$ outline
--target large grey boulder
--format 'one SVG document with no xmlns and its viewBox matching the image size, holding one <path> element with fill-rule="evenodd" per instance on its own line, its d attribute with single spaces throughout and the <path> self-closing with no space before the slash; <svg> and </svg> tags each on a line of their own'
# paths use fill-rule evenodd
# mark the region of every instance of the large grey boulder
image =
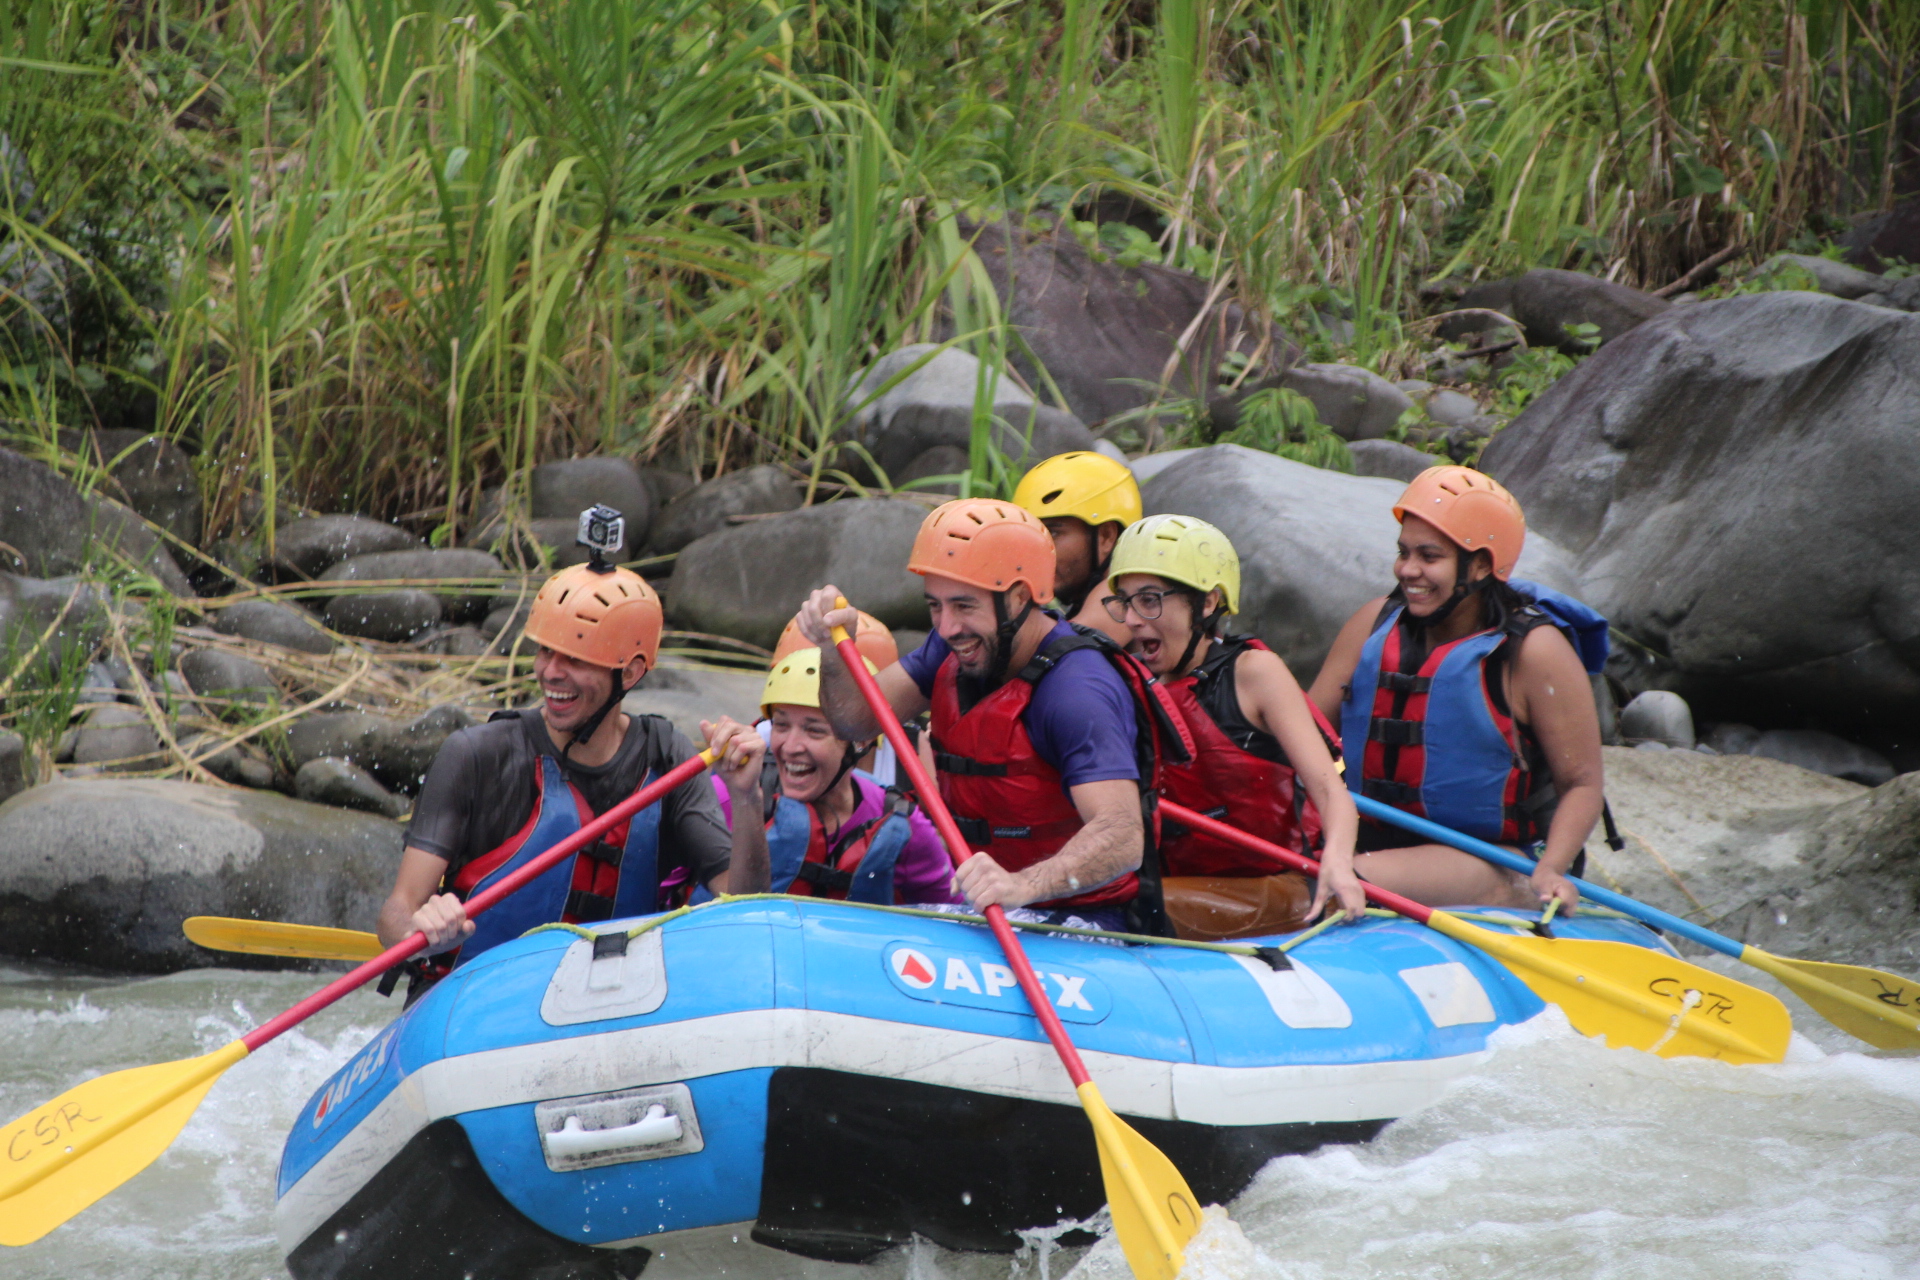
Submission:
<svg viewBox="0 0 1920 1280">
<path fill-rule="evenodd" d="M 1747 749 L 1748 754 L 1778 760 L 1804 769 L 1870 786 L 1879 786 L 1895 777 L 1895 770 L 1886 757 L 1878 752 L 1820 730 L 1786 729 L 1764 731 Z"/>
<path fill-rule="evenodd" d="M 25 573 L 44 578 L 80 573 L 91 563 L 109 564 L 120 555 L 154 576 L 168 591 L 181 596 L 192 595 L 189 582 L 163 546 L 135 513 L 106 497 L 85 495 L 50 467 L 8 449 L 0 448 L 0 536 Z"/>
<path fill-rule="evenodd" d="M 1881 291 L 1888 283 L 1883 276 L 1843 262 L 1814 255 L 1782 253 L 1769 258 L 1755 274 L 1766 274 L 1788 267 L 1797 268 L 1811 276 L 1817 289 L 1823 293 L 1846 299 L 1859 299 Z"/>
<path fill-rule="evenodd" d="M 698 725 L 703 721 L 714 721 L 724 714 L 743 724 L 754 724 L 759 718 L 759 696 L 766 680 L 763 672 L 719 670 L 678 665 L 664 665 L 647 674 L 638 688 L 623 699 L 622 709 L 630 715 L 652 714 L 664 717 L 696 744 L 705 742 Z"/>
<path fill-rule="evenodd" d="M 866 499 L 829 503 L 735 527 L 699 540 L 680 553 L 667 592 L 668 614 L 680 625 L 771 647 L 808 592 L 830 582 L 840 587 L 854 604 L 891 626 L 924 626 L 927 618 L 921 579 L 904 568 L 915 536 L 928 511 L 923 505 L 899 499 Z"/>
<path fill-rule="evenodd" d="M 297 770 L 293 778 L 295 796 L 303 801 L 379 814 L 391 819 L 399 819 L 411 808 L 407 800 L 386 789 L 370 773 L 346 761 L 324 757 L 308 761 Z"/>
<path fill-rule="evenodd" d="M 735 471 L 697 485 L 673 500 L 663 512 L 653 531 L 648 550 L 655 554 L 676 553 L 698 539 L 728 528 L 731 516 L 791 511 L 800 506 L 801 494 L 782 468 L 768 464 Z"/>
<path fill-rule="evenodd" d="M 1920 544 L 1911 507 L 1920 487 L 1920 380 L 1920 318 L 1811 293 L 1773 292 L 1694 304 L 1670 312 L 1604 348 L 1551 388 L 1488 445 L 1480 465 L 1516 493 L 1531 528 L 1562 545 L 1574 559 L 1585 597 L 1632 639 L 1616 672 L 1633 688 L 1666 687 L 1684 695 L 1702 720 L 1819 727 L 1866 736 L 1909 730 L 1920 718 Z"/>
<path fill-rule="evenodd" d="M 92 463 L 107 468 L 115 494 L 127 507 L 187 545 L 197 546 L 201 537 L 204 502 L 190 457 L 176 444 L 162 436 L 138 430 L 98 429 L 83 433 L 62 433 L 62 448 L 82 450 Z"/>
<path fill-rule="evenodd" d="M 185 940 L 180 925 L 188 915 L 217 915 L 369 930 L 393 882 L 402 847 L 402 829 L 385 818 L 296 801 L 271 792 L 221 789 L 182 782 L 128 779 L 54 782 L 27 790 L 0 806 L 0 954 L 113 969 L 154 972 L 239 963 L 234 956 L 204 951 Z"/>
<path fill-rule="evenodd" d="M 1067 408 L 1083 423 L 1094 424 L 1149 403 L 1168 363 L 1173 363 L 1172 395 L 1203 399 L 1215 384 L 1218 369 L 1229 351 L 1252 356 L 1259 345 L 1238 305 L 1222 295 L 1209 304 L 1211 282 L 1192 273 L 1151 264 L 1123 268 L 1117 261 L 1097 261 L 1068 229 L 1031 224 L 1017 228 L 1004 221 L 967 229 L 978 233 L 973 246 L 997 292 L 1005 319 L 1018 330 L 1023 344 L 1009 357 L 1028 385 L 1040 390 L 1048 383 L 1031 354 L 1059 388 Z M 1253 370 L 1255 378 L 1280 370 L 1300 358 L 1297 350 L 1283 340 L 1274 343 L 1266 367 Z"/>
<path fill-rule="evenodd" d="M 1409 482 L 1430 467 L 1441 464 L 1443 460 L 1431 454 L 1396 441 L 1375 439 L 1355 441 L 1349 444 L 1349 452 L 1354 460 L 1355 474 Z"/>
<path fill-rule="evenodd" d="M 1663 690 L 1648 690 L 1634 697 L 1619 713 L 1618 734 L 1629 743 L 1658 742 L 1675 749 L 1689 749 L 1696 745 L 1695 728 L 1690 708 L 1679 695 Z"/>
<path fill-rule="evenodd" d="M 556 568 L 587 562 L 589 552 L 577 542 L 579 513 L 595 505 L 607 505 L 619 511 L 625 519 L 625 541 L 614 557 L 617 561 L 635 558 L 647 543 L 657 507 L 650 486 L 630 459 L 599 456 L 550 462 L 534 468 L 529 478 L 526 533 L 531 535 L 531 546 L 522 541 L 518 549 L 526 562 L 532 563 L 545 549 Z M 464 540 L 467 545 L 511 555 L 510 529 L 502 511 L 502 490 L 492 488 L 483 494 L 472 533 Z"/>
<path fill-rule="evenodd" d="M 280 699 L 280 688 L 263 666 L 244 656 L 210 648 L 195 648 L 181 655 L 177 666 L 194 693 L 213 702 L 224 718 L 240 718 L 250 709 L 272 705 Z"/>
<path fill-rule="evenodd" d="M 343 634 L 385 642 L 402 643 L 412 640 L 438 626 L 444 617 L 442 601 L 432 593 L 417 588 L 397 591 L 337 596 L 328 602 L 322 617 L 328 627 Z"/>
<path fill-rule="evenodd" d="M 85 765 L 104 765 L 111 769 L 135 771 L 156 768 L 160 763 L 161 740 L 143 712 L 125 704 L 110 702 L 95 705 L 78 731 L 73 752 L 73 763 Z"/>
<path fill-rule="evenodd" d="M 1639 325 L 1670 310 L 1673 303 L 1625 285 L 1567 270 L 1536 268 L 1517 277 L 1475 285 L 1464 292 L 1454 307 L 1464 313 L 1441 322 L 1439 333 L 1450 342 L 1493 329 L 1498 322 L 1474 311 L 1487 309 L 1509 317 L 1520 325 L 1529 345 L 1554 346 L 1577 354 L 1589 348 L 1565 328 L 1574 323 L 1597 325 L 1599 342 L 1610 342 Z"/>
<path fill-rule="evenodd" d="M 350 582 L 409 579 L 417 584 L 408 590 L 428 589 L 439 597 L 445 617 L 449 622 L 479 622 L 492 607 L 497 591 L 475 586 L 441 588 L 424 586 L 428 581 L 460 579 L 505 579 L 505 569 L 493 555 L 467 547 L 386 552 L 358 555 L 330 567 L 320 577 L 321 582 Z"/>
<path fill-rule="evenodd" d="M 1210 403 L 1209 412 L 1216 434 L 1232 430 L 1239 425 L 1241 402 L 1254 393 L 1276 387 L 1294 391 L 1313 403 L 1318 420 L 1346 441 L 1377 440 L 1384 438 L 1414 402 L 1407 393 L 1380 375 L 1361 367 L 1335 363 L 1299 364 L 1276 376 L 1246 385 L 1230 397 L 1218 397 Z"/>
<path fill-rule="evenodd" d="M 296 771 L 314 759 L 331 758 L 365 769 L 387 788 L 410 793 L 417 791 L 441 746 L 452 732 L 476 723 L 472 715 L 459 706 L 447 705 L 434 708 L 404 723 L 372 713 L 357 711 L 324 713 L 301 718 L 288 728 L 287 756 Z"/>
<path fill-rule="evenodd" d="M 1235 628 L 1255 634 L 1280 653 L 1303 684 L 1312 680 L 1341 626 L 1365 603 L 1393 589 L 1392 566 L 1399 529 L 1390 509 L 1406 486 L 1400 481 L 1323 470 L 1235 445 L 1219 445 L 1190 451 L 1145 482 L 1142 493 L 1145 512 L 1199 515 L 1225 531 L 1241 559 L 1242 597 Z M 1530 534 L 1515 575 L 1572 594 L 1578 594 L 1563 553 L 1547 540 Z"/>
<path fill-rule="evenodd" d="M 631 459 L 601 456 L 557 461 L 537 466 L 530 475 L 530 511 L 533 517 L 576 520 L 580 512 L 598 503 L 620 510 L 626 521 L 629 545 L 636 547 L 646 544 L 653 508 L 650 491 Z"/>
<path fill-rule="evenodd" d="M 328 654 L 335 645 L 309 612 L 297 606 L 261 599 L 239 601 L 219 611 L 212 621 L 213 629 L 224 634 L 313 654 Z"/>
<path fill-rule="evenodd" d="M 398 527 L 363 516 L 335 514 L 309 517 L 293 521 L 276 529 L 273 564 L 284 576 L 300 579 L 316 578 L 338 563 L 357 556 L 421 548 L 420 539 Z"/>
<path fill-rule="evenodd" d="M 1597 829 L 1588 844 L 1588 878 L 1781 955 L 1873 965 L 1911 974 L 1920 968 L 1920 920 L 1911 907 L 1920 891 L 1920 774 L 1906 774 L 1873 789 L 1762 757 L 1603 749 L 1607 796 L 1628 844 L 1619 854 L 1606 848 Z M 1740 978 L 1766 986 L 1769 980 L 1742 968 Z M 1812 1017 L 1798 1020 L 1804 1030 L 1821 1024 Z"/>
<path fill-rule="evenodd" d="M 22 735 L 10 730 L 0 730 L 0 803 L 27 788 L 31 768 L 26 748 L 26 742 Z"/>
<path fill-rule="evenodd" d="M 887 354 L 867 369 L 850 387 L 846 402 L 852 412 L 844 437 L 860 445 L 895 484 L 916 460 L 934 449 L 967 450 L 971 436 L 975 401 L 982 382 L 982 364 L 973 354 L 954 348 L 940 351 L 932 344 L 914 344 Z M 1038 403 L 1009 376 L 990 372 L 986 389 L 995 419 L 994 442 L 1017 471 L 1058 453 L 1093 448 L 1093 435 L 1071 413 Z M 842 464 L 859 470 L 865 460 L 848 455 Z"/>
</svg>

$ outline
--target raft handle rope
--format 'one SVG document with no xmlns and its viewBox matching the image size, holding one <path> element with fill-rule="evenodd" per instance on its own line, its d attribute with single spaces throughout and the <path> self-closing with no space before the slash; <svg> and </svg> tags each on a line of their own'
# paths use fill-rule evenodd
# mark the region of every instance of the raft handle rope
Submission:
<svg viewBox="0 0 1920 1280">
<path fill-rule="evenodd" d="M 1292 967 L 1285 954 L 1347 919 L 1342 908 L 1335 913 L 1277 946 L 1211 942 L 1029 922 L 1008 921 L 1016 930 L 1058 934 L 1131 945 L 1162 946 L 1257 958 L 1276 971 Z M 625 954 L 626 947 L 641 935 L 688 914 L 720 905 L 760 901 L 796 902 L 817 905 L 823 900 L 809 895 L 764 893 L 717 896 L 707 902 L 682 907 L 647 918 L 626 931 L 598 931 L 574 923 L 556 922 L 536 926 L 521 937 L 552 931 L 565 932 L 594 943 L 596 959 Z M 985 917 L 968 913 L 938 911 L 904 906 L 845 901 L 836 905 L 892 914 L 984 925 Z M 1523 933 L 1531 931 L 1535 922 L 1513 915 L 1451 911 L 1455 917 L 1483 924 L 1506 926 Z M 1582 908 L 1584 914 L 1597 918 L 1632 919 L 1623 913 L 1591 905 Z M 1400 920 L 1398 913 L 1368 906 L 1366 916 Z M 611 937 L 624 940 L 617 944 L 605 941 Z"/>
</svg>

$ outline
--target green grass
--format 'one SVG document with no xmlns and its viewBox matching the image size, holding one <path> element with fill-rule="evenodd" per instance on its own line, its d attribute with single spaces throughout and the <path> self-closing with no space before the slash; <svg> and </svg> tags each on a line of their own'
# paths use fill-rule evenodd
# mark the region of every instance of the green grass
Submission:
<svg viewBox="0 0 1920 1280">
<path fill-rule="evenodd" d="M 1388 368 L 1434 281 L 1552 264 L 1654 287 L 1735 240 L 1753 257 L 1835 231 L 1840 215 L 1887 204 L 1897 178 L 1893 123 L 1920 98 L 1920 6 L 1877 0 L 1283 0 L 1008 3 L 885 0 L 783 9 L 764 0 L 570 0 L 513 8 L 479 0 L 13 1 L 0 9 L 0 125 L 17 159 L 0 154 L 0 433 L 51 458 L 62 427 L 152 425 L 195 447 L 213 536 L 271 537 L 286 507 L 365 510 L 446 537 L 461 529 L 484 485 L 510 485 L 546 458 L 614 450 L 711 473 L 754 461 L 783 460 L 819 494 L 858 479 L 833 443 L 845 386 L 877 355 L 951 324 L 959 345 L 997 363 L 1013 342 L 962 228 L 986 216 L 1047 217 L 1100 190 L 1122 191 L 1165 215 L 1163 238 L 1082 229 L 1102 253 L 1200 270 L 1242 302 L 1261 337 Z M 984 395 L 968 486 L 1005 487 L 987 438 Z M 1353 339 L 1330 349 L 1315 312 L 1351 316 Z"/>
</svg>

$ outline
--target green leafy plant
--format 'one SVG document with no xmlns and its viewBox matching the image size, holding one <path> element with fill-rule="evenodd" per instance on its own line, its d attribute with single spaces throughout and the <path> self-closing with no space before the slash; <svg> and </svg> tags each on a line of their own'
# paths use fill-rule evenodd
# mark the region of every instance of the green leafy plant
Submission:
<svg viewBox="0 0 1920 1280">
<path fill-rule="evenodd" d="M 1345 442 L 1319 420 L 1314 404 L 1299 393 L 1283 387 L 1268 387 L 1250 394 L 1239 402 L 1237 426 L 1217 438 L 1219 443 L 1238 444 L 1317 467 L 1352 473 L 1354 462 Z"/>
</svg>

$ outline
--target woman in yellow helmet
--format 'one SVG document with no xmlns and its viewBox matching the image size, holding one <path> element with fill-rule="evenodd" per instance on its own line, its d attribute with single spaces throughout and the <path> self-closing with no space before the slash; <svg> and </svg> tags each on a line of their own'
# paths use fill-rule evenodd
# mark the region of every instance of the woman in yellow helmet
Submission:
<svg viewBox="0 0 1920 1280">
<path fill-rule="evenodd" d="M 885 904 L 953 904 L 951 862 L 930 821 L 902 792 L 883 787 L 855 765 L 872 744 L 841 740 L 819 708 L 820 649 L 813 647 L 791 650 L 773 661 L 762 695 L 762 713 L 767 717 L 769 782 L 762 784 L 772 891 Z M 893 659 L 892 636 L 876 624 L 873 633 L 860 636 L 863 652 Z M 722 804 L 732 824 L 732 807 L 723 795 Z M 868 656 L 868 668 L 879 669 Z"/>
<path fill-rule="evenodd" d="M 1305 887 L 1278 863 L 1219 840 L 1164 823 L 1161 846 L 1170 918 L 1182 921 L 1183 878 L 1263 878 L 1256 932 L 1274 932 L 1313 918 L 1335 897 L 1356 919 L 1365 906 L 1364 893 L 1350 866 L 1358 818 L 1335 761 L 1338 741 L 1330 725 L 1306 697 L 1282 659 L 1254 637 L 1226 634 L 1225 621 L 1238 605 L 1241 567 L 1225 534 L 1205 521 L 1181 515 L 1154 515 L 1127 527 L 1114 548 L 1104 606 L 1113 620 L 1128 626 L 1133 651 L 1165 687 L 1187 720 L 1195 747 L 1191 763 L 1165 765 L 1161 792 L 1170 800 L 1304 853 L 1320 849 L 1324 872 L 1309 908 Z"/>
<path fill-rule="evenodd" d="M 1101 631 L 1123 646 L 1130 640 L 1126 626 L 1114 623 L 1099 606 L 1098 597 L 1105 591 L 1111 554 L 1122 530 L 1142 516 L 1142 502 L 1136 481 L 1127 465 L 1094 451 L 1076 451 L 1050 457 L 1029 470 L 1016 488 L 1013 502 L 1039 518 L 1053 537 L 1055 548 L 1054 608 L 1072 622 Z"/>
</svg>

